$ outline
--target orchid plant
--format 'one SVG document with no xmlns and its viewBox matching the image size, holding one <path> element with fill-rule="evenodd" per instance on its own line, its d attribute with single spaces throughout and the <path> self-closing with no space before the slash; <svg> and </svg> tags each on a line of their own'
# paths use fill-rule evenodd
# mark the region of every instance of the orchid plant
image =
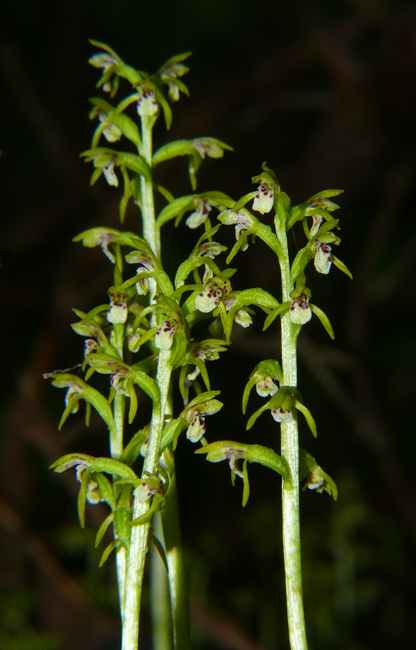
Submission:
<svg viewBox="0 0 416 650">
<path fill-rule="evenodd" d="M 164 562 L 169 589 L 167 598 L 153 598 L 155 619 L 155 646 L 160 650 L 173 647 L 179 650 L 190 648 L 188 604 L 179 529 L 174 456 L 181 433 L 211 462 L 228 461 L 233 482 L 236 476 L 243 478 L 243 506 L 249 498 L 248 463 L 259 463 L 278 473 L 282 479 L 283 535 L 290 643 L 292 649 L 306 648 L 301 579 L 299 520 L 299 481 L 305 480 L 305 487 L 337 497 L 337 486 L 306 451 L 299 449 L 297 413 L 301 412 L 315 437 L 316 424 L 297 387 L 297 338 L 302 327 L 315 315 L 332 338 L 333 332 L 328 317 L 312 302 L 306 279 L 306 270 L 312 259 L 317 273 L 327 274 L 333 264 L 350 276 L 348 269 L 331 251 L 341 241 L 335 233 L 339 224 L 332 214 L 338 207 L 332 200 L 340 190 L 323 191 L 300 205 L 292 207 L 289 197 L 281 190 L 273 171 L 263 164 L 261 173 L 252 179 L 257 187 L 237 201 L 220 191 L 196 192 L 196 174 L 205 157 L 218 158 L 233 148 L 218 139 L 207 137 L 169 142 L 154 152 L 152 134 L 155 123 L 162 115 L 168 130 L 172 121 L 172 104 L 189 91 L 181 78 L 187 73 L 189 52 L 172 57 L 153 75 L 126 65 L 114 50 L 100 42 L 90 41 L 100 51 L 89 59 L 90 64 L 102 72 L 97 85 L 109 98 L 93 97 L 90 118 L 97 121 L 91 148 L 81 155 L 93 165 L 92 184 L 102 175 L 110 186 L 123 186 L 118 217 L 123 224 L 129 202 L 141 212 L 141 231 L 135 232 L 100 226 L 83 232 L 74 239 L 87 247 L 100 247 L 113 269 L 112 285 L 108 290 L 109 300 L 85 313 L 75 308 L 74 332 L 86 338 L 82 377 L 67 371 L 50 373 L 53 385 L 67 390 L 60 428 L 84 399 L 88 426 L 92 407 L 98 412 L 109 432 L 109 453 L 105 458 L 79 453 L 66 454 L 51 465 L 57 473 L 73 467 L 80 485 L 78 507 L 80 523 L 84 527 L 86 504 L 106 503 L 109 512 L 95 536 L 98 546 L 112 527 L 112 539 L 103 552 L 101 564 L 113 553 L 116 562 L 122 631 L 122 650 L 138 649 L 140 606 L 145 562 L 149 548 L 154 544 Z M 275 357 L 258 362 L 242 394 L 245 413 L 252 388 L 267 401 L 247 421 L 250 429 L 263 412 L 268 410 L 281 431 L 280 453 L 260 445 L 225 441 L 207 442 L 205 420 L 223 407 L 218 390 L 212 389 L 206 362 L 220 359 L 231 343 L 234 325 L 247 328 L 251 323 L 256 307 L 265 313 L 264 330 L 277 318 L 281 321 L 281 349 L 276 341 Z M 257 238 L 273 251 L 281 277 L 281 295 L 277 298 L 261 288 L 233 289 L 231 260 Z M 160 235 L 162 226 L 173 219 L 177 227 L 186 215 L 186 227 L 203 232 L 172 278 L 164 270 Z M 169 159 L 186 156 L 192 193 L 178 198 L 156 181 L 157 167 Z M 290 263 L 286 233 L 301 221 L 307 242 Z M 228 249 L 216 240 L 224 226 L 234 226 L 236 242 L 221 266 L 216 259 Z M 96 373 L 109 376 L 108 391 L 101 392 L 93 385 Z M 193 326 L 205 321 L 209 338 L 197 340 Z M 151 401 L 151 421 L 140 421 L 141 406 Z M 131 87 L 128 95 L 117 103 L 115 99 L 122 81 Z M 179 394 L 183 409 L 176 414 L 173 409 L 173 394 Z M 156 215 L 155 192 L 161 195 L 165 205 Z M 127 150 L 112 147 L 123 140 Z M 213 210 L 218 212 L 216 223 L 212 221 Z"/>
</svg>

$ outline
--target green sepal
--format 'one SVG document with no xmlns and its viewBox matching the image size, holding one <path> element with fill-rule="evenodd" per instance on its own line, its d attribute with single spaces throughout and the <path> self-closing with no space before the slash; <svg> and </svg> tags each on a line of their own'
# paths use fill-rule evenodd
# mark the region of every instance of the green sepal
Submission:
<svg viewBox="0 0 416 650">
<path fill-rule="evenodd" d="M 124 463 L 116 459 L 101 457 L 94 457 L 84 454 L 68 454 L 63 456 L 53 463 L 50 468 L 60 473 L 73 466 L 80 465 L 78 464 L 84 465 L 93 472 L 104 472 L 119 478 L 130 479 L 133 481 L 139 479 L 133 469 Z"/>
<path fill-rule="evenodd" d="M 178 78 L 189 72 L 189 68 L 181 63 L 192 55 L 190 51 L 178 54 L 171 57 L 166 61 L 163 64 L 152 77 L 156 84 L 159 86 L 163 84 L 174 83 L 178 83 Z"/>
<path fill-rule="evenodd" d="M 119 540 L 113 540 L 106 548 L 103 553 L 100 560 L 99 565 L 100 569 L 102 567 L 110 555 L 112 551 L 120 545 L 120 544 Z"/>
<path fill-rule="evenodd" d="M 246 458 L 243 463 L 243 490 L 242 505 L 244 508 L 248 500 L 250 492 L 250 488 L 249 484 L 248 473 L 247 465 L 248 461 Z"/>
<path fill-rule="evenodd" d="M 334 335 L 333 329 L 328 317 L 326 315 L 320 308 L 313 304 L 309 303 L 310 308 L 312 312 L 318 317 L 331 339 L 334 340 L 335 336 Z"/>
<path fill-rule="evenodd" d="M 193 271 L 206 263 L 206 258 L 192 259 L 194 258 L 188 258 L 178 267 L 174 282 L 175 286 L 175 291 L 182 287 L 183 287 L 187 278 Z M 175 296 L 177 295 L 175 292 Z M 209 261 L 212 262 L 212 260 Z"/>
<path fill-rule="evenodd" d="M 135 173 L 142 176 L 150 182 L 151 180 L 151 172 L 149 167 L 145 160 L 140 155 L 127 152 L 120 152 L 107 147 L 97 147 L 84 151 L 80 156 L 85 158 L 85 162 L 93 162 L 96 169 L 93 175 L 94 183 L 103 172 L 103 168 L 99 165 L 96 164 L 100 157 L 114 160 L 117 166 L 125 165 L 129 169 Z M 100 173 L 96 176 L 97 169 Z M 90 184 L 93 184 L 92 179 Z"/>
<path fill-rule="evenodd" d="M 161 105 L 164 115 L 165 122 L 167 131 L 171 128 L 172 121 L 172 111 L 168 102 L 161 91 L 157 89 L 156 94 L 156 98 L 159 105 Z"/>
<path fill-rule="evenodd" d="M 188 155 L 189 159 L 189 173 L 192 189 L 196 190 L 196 174 L 205 156 L 213 158 L 219 158 L 223 156 L 223 150 L 234 150 L 230 146 L 215 138 L 206 137 L 189 140 L 179 140 L 166 144 L 156 151 L 153 157 L 153 167 L 164 161 L 180 156 Z"/>
<path fill-rule="evenodd" d="M 336 484 L 330 476 L 322 470 L 313 457 L 305 450 L 300 448 L 299 453 L 300 479 L 302 481 L 306 476 L 307 480 L 305 484 L 302 488 L 303 491 L 308 488 L 317 491 L 319 494 L 325 491 L 337 501 L 338 495 L 338 489 Z"/>
<path fill-rule="evenodd" d="M 137 124 L 127 115 L 120 111 L 127 107 L 124 105 L 124 101 L 117 107 L 113 106 L 103 98 L 99 97 L 94 97 L 89 100 L 93 106 L 96 106 L 106 113 L 106 122 L 116 125 L 125 137 L 138 147 L 141 145 L 141 140 L 139 130 Z M 93 148 L 97 145 L 96 138 L 95 135 L 92 144 Z M 91 118 L 95 117 L 94 108 L 91 112 Z M 104 129 L 104 125 L 101 125 Z"/>
<path fill-rule="evenodd" d="M 120 372 L 127 379 L 138 385 L 152 400 L 154 404 L 159 403 L 160 397 L 159 390 L 155 381 L 151 377 L 120 360 L 115 357 L 106 354 L 94 353 L 95 354 L 86 355 L 86 359 L 93 369 L 101 374 L 112 374 L 116 372 Z"/>
<path fill-rule="evenodd" d="M 94 474 L 94 480 L 97 482 L 102 501 L 106 502 L 109 507 L 113 510 L 116 508 L 116 501 L 113 487 L 110 482 L 104 474 L 100 472 Z"/>
<path fill-rule="evenodd" d="M 262 413 L 269 408 L 269 404 L 270 400 L 268 402 L 263 405 L 256 411 L 251 416 L 248 421 L 246 426 L 246 430 L 248 430 L 253 426 L 255 422 Z"/>
<path fill-rule="evenodd" d="M 162 433 L 160 448 L 161 454 L 171 443 L 174 451 L 176 448 L 178 439 L 183 430 L 189 426 L 188 422 L 183 418 L 179 417 L 179 418 L 170 420 L 165 426 Z"/>
<path fill-rule="evenodd" d="M 331 253 L 332 260 L 334 264 L 338 269 L 344 273 L 351 279 L 353 279 L 353 276 L 351 272 L 348 268 L 341 260 Z"/>
<path fill-rule="evenodd" d="M 124 449 L 120 458 L 120 460 L 130 466 L 136 461 L 140 454 L 141 448 L 148 434 L 148 426 L 135 433 L 129 442 Z"/>
<path fill-rule="evenodd" d="M 95 548 L 97 548 L 102 540 L 107 530 L 109 525 L 113 522 L 114 516 L 114 514 L 115 513 L 111 512 L 102 523 L 99 528 L 96 535 L 95 542 Z"/>
<path fill-rule="evenodd" d="M 226 337 L 226 342 L 230 341 L 235 314 L 243 307 L 254 306 L 259 307 L 267 313 L 272 309 L 275 309 L 280 303 L 268 292 L 260 288 L 252 288 L 246 290 L 236 291 L 231 294 L 231 297 L 236 299 L 236 301 L 229 309 L 226 316 L 224 326 L 224 333 Z"/>
<path fill-rule="evenodd" d="M 86 469 L 82 475 L 81 486 L 78 495 L 77 503 L 78 513 L 80 524 L 82 528 L 85 528 L 85 513 L 86 501 L 88 489 L 88 484 L 91 471 L 90 469 Z"/>
<path fill-rule="evenodd" d="M 250 393 L 252 389 L 259 380 L 266 376 L 271 377 L 273 380 L 282 381 L 283 375 L 281 367 L 279 363 L 276 359 L 268 359 L 260 362 L 256 366 L 250 376 L 249 380 L 244 389 L 242 401 L 242 412 L 245 414 Z"/>
<path fill-rule="evenodd" d="M 131 520 L 130 525 L 135 526 L 150 522 L 154 514 L 161 509 L 164 499 L 160 497 L 153 497 L 152 503 L 147 512 L 142 515 L 141 516 Z"/>
<path fill-rule="evenodd" d="M 192 148 L 191 146 L 192 140 L 177 140 L 164 145 L 155 152 L 153 156 L 153 167 L 157 166 L 160 163 L 179 156 L 188 155 L 192 155 Z"/>
<path fill-rule="evenodd" d="M 244 459 L 251 463 L 255 462 L 267 467 L 280 474 L 285 482 L 290 481 L 290 469 L 285 458 L 278 455 L 272 449 L 256 444 L 245 444 L 227 440 L 219 441 L 203 446 L 195 451 L 196 454 L 207 454 L 207 460 L 211 462 L 220 462 L 224 460 L 228 461 L 232 470 L 243 478 L 242 474 L 237 468 L 236 464 L 240 459 Z"/>
<path fill-rule="evenodd" d="M 135 247 L 138 250 L 134 250 L 125 256 L 127 263 L 132 264 L 143 264 L 143 252 L 149 258 L 154 268 L 148 275 L 140 274 L 126 281 L 122 286 L 127 287 L 137 282 L 137 278 L 154 277 L 157 284 L 161 292 L 166 296 L 170 296 L 173 292 L 174 288 L 167 273 L 164 270 L 161 263 L 145 240 L 139 237 L 135 237 Z"/>
<path fill-rule="evenodd" d="M 125 216 L 129 199 L 132 195 L 130 179 L 125 165 L 121 165 L 120 168 L 123 177 L 124 185 L 123 195 L 120 201 L 119 206 L 119 214 L 120 222 L 124 223 Z"/>
<path fill-rule="evenodd" d="M 302 204 L 292 207 L 290 211 L 287 226 L 288 230 L 298 221 L 306 217 L 316 214 L 322 215 L 325 220 L 331 219 L 330 214 L 333 211 L 339 208 L 339 206 L 328 199 L 331 197 L 337 196 L 343 192 L 343 190 L 325 190 L 315 195 Z"/>
<path fill-rule="evenodd" d="M 302 413 L 308 425 L 308 426 L 315 438 L 317 437 L 317 433 L 316 424 L 314 419 L 311 413 L 307 407 L 301 402 L 295 398 L 293 400 L 293 405 L 296 409 Z"/>
<path fill-rule="evenodd" d="M 116 76 L 115 81 L 118 81 L 118 77 L 122 77 L 128 80 L 133 87 L 135 88 L 140 82 L 144 73 L 136 70 L 130 66 L 126 65 L 117 53 L 110 47 L 106 44 L 102 42 L 89 39 L 89 42 L 96 47 L 102 49 L 112 55 L 116 59 L 117 64 L 104 73 L 95 87 L 99 87 L 105 83 L 113 74 Z M 118 82 L 112 90 L 111 96 L 114 96 L 118 87 Z M 93 65 L 91 62 L 94 57 L 90 57 L 89 63 Z"/>
<path fill-rule="evenodd" d="M 257 189 L 240 198 L 237 202 L 230 206 L 225 206 L 228 208 L 232 208 L 233 211 L 237 212 L 243 208 L 248 203 L 253 199 L 254 199 L 257 193 Z"/>
<path fill-rule="evenodd" d="M 64 423 L 78 401 L 82 399 L 91 404 L 97 411 L 107 426 L 111 434 L 117 433 L 111 408 L 107 400 L 102 394 L 79 377 L 66 373 L 52 374 L 53 380 L 52 385 L 59 387 L 76 388 L 77 392 L 69 402 L 61 418 L 58 429 L 61 429 Z"/>
<path fill-rule="evenodd" d="M 95 323 L 91 323 L 82 319 L 80 322 L 71 324 L 71 328 L 78 334 L 90 338 L 96 338 L 100 348 L 105 347 L 109 344 L 108 340 L 103 331 L 99 325 Z M 77 310 L 73 310 L 74 312 Z"/>
<path fill-rule="evenodd" d="M 159 228 L 166 223 L 171 220 L 179 216 L 181 218 L 188 208 L 192 210 L 194 198 L 198 195 L 187 195 L 175 199 L 169 203 L 162 209 L 157 218 L 156 224 Z"/>
<path fill-rule="evenodd" d="M 153 181 L 153 188 L 163 196 L 168 203 L 170 203 L 175 200 L 174 197 L 170 191 L 166 188 L 158 183 L 157 183 Z"/>
<path fill-rule="evenodd" d="M 151 181 L 151 173 L 149 167 L 144 159 L 139 155 L 126 152 L 122 154 L 123 156 L 122 162 L 126 165 L 126 167 L 135 173 L 144 177 L 147 181 Z"/>
<path fill-rule="evenodd" d="M 219 230 L 220 224 L 204 232 L 199 239 L 191 254 L 178 268 L 175 278 L 175 289 L 183 286 L 190 273 L 203 265 L 208 266 L 212 271 L 214 275 L 221 275 L 221 271 L 210 256 L 215 256 L 227 250 L 227 247 L 221 245 L 216 242 L 209 241 L 204 244 L 204 241 L 211 238 Z M 225 269 L 229 272 L 231 270 Z"/>
<path fill-rule="evenodd" d="M 277 410 L 282 409 L 283 411 L 287 411 L 291 410 L 295 400 L 294 395 L 295 391 L 298 395 L 299 393 L 294 387 L 281 386 L 278 390 L 270 399 L 268 403 L 268 408 L 271 410 Z"/>
<path fill-rule="evenodd" d="M 314 256 L 308 247 L 303 247 L 305 248 L 300 249 L 295 257 L 291 266 L 291 270 L 290 277 L 291 283 L 295 283 L 296 280 L 299 275 L 304 272 L 304 270 L 309 262 Z"/>
<path fill-rule="evenodd" d="M 114 520 L 113 525 L 115 538 L 120 541 L 123 546 L 127 549 L 129 549 L 131 529 L 131 508 L 130 504 L 131 500 L 131 488 L 130 484 L 125 486 L 122 486 L 118 506 L 114 512 Z"/>
<path fill-rule="evenodd" d="M 263 331 L 265 331 L 272 323 L 276 318 L 277 316 L 282 315 L 287 312 L 290 308 L 291 304 L 291 301 L 288 301 L 281 304 L 268 315 L 265 320 L 263 327 Z"/>
</svg>

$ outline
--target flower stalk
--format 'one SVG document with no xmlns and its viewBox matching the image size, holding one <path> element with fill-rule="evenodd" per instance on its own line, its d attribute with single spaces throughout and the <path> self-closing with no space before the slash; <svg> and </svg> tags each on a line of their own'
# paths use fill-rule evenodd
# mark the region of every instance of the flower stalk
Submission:
<svg viewBox="0 0 416 650">
<path fill-rule="evenodd" d="M 288 625 L 291 650 L 307 650 L 307 644 L 303 603 L 302 580 L 300 526 L 299 501 L 299 448 L 298 421 L 296 416 L 290 421 L 281 421 L 281 454 L 287 462 L 290 469 L 290 481 L 282 481 L 282 526 Z M 291 322 L 288 311 L 281 318 L 282 386 L 297 387 L 297 338 L 300 330 L 300 326 Z M 281 246 L 281 252 L 279 259 L 282 287 L 282 303 L 289 301 L 292 289 L 285 223 L 278 222 L 277 233 Z"/>
</svg>

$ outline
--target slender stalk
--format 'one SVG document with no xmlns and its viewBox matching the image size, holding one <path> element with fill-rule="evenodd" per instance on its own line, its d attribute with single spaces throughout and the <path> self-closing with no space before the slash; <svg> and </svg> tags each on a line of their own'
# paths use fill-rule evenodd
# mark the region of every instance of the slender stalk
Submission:
<svg viewBox="0 0 416 650">
<path fill-rule="evenodd" d="M 148 542 L 148 537 L 150 526 L 149 522 L 138 525 L 133 525 L 128 553 L 124 605 L 122 641 L 122 650 L 137 650 L 139 630 L 139 617 L 143 575 Z M 156 473 L 159 459 L 159 451 L 170 381 L 171 367 L 169 362 L 170 356 L 170 350 L 160 350 L 159 355 L 158 368 L 156 380 L 160 393 L 160 404 L 154 405 L 147 451 L 143 466 L 142 477 Z M 133 506 L 133 520 L 145 514 L 149 508 L 150 502 L 141 503 L 134 497 Z"/>
<path fill-rule="evenodd" d="M 160 232 L 155 223 L 154 195 L 152 182 L 149 182 L 141 175 L 141 200 L 142 220 L 143 224 L 142 233 L 143 237 L 151 247 L 156 256 L 160 258 L 161 249 L 160 244 Z M 152 140 L 152 129 L 155 121 L 155 117 L 142 116 L 142 145 L 139 153 L 145 160 L 151 170 L 152 166 L 152 157 L 153 153 Z"/>
<path fill-rule="evenodd" d="M 281 454 L 289 464 L 291 476 L 291 483 L 282 484 L 283 545 L 289 634 L 291 650 L 307 650 L 307 644 L 303 604 L 299 512 L 299 456 L 298 425 L 295 413 L 292 422 L 281 422 Z M 280 385 L 297 387 L 297 337 L 299 330 L 299 326 L 291 322 L 288 311 L 281 319 L 281 343 L 283 379 Z M 282 302 L 290 301 L 290 292 L 293 288 L 290 279 L 290 266 L 286 234 L 282 225 L 277 234 L 282 248 L 282 253 L 279 258 L 282 282 Z"/>
<path fill-rule="evenodd" d="M 151 552 L 150 579 L 151 600 L 150 604 L 152 625 L 152 637 L 153 647 L 159 650 L 172 650 L 172 623 L 169 588 L 166 567 L 160 556 L 155 544 Z M 154 534 L 159 540 L 164 547 L 164 539 L 161 512 L 156 512 L 153 519 Z"/>
<path fill-rule="evenodd" d="M 190 630 L 189 611 L 188 592 L 182 551 L 176 479 L 175 471 L 173 471 L 170 485 L 169 496 L 166 506 L 163 512 L 163 523 L 167 561 L 169 569 L 168 573 L 173 629 L 174 647 L 178 650 L 190 650 Z M 170 463 L 174 463 L 173 454 Z"/>
<path fill-rule="evenodd" d="M 113 402 L 113 410 L 114 420 L 117 432 L 117 438 L 110 437 L 110 453 L 112 458 L 119 459 L 121 455 L 123 448 L 124 420 L 125 410 L 125 395 L 116 392 Z M 119 594 L 119 598 L 121 618 L 123 618 L 127 555 L 125 547 L 121 545 L 116 549 L 116 559 L 117 581 Z M 115 346 L 120 355 L 121 360 L 123 357 L 123 347 L 124 325 L 118 322 L 114 327 Z"/>
<path fill-rule="evenodd" d="M 139 633 L 139 616 L 143 575 L 149 536 L 150 522 L 132 527 L 127 559 L 125 593 L 123 613 L 122 650 L 137 650 Z M 159 452 L 160 440 L 163 427 L 165 409 L 170 379 L 170 368 L 167 363 L 170 354 L 161 351 L 159 356 L 157 381 L 163 376 L 162 384 L 158 382 L 160 393 L 160 405 L 153 405 L 153 411 L 147 452 L 143 467 L 143 476 L 147 473 L 152 474 L 156 473 Z M 155 221 L 154 199 L 152 182 L 147 181 L 142 175 L 140 180 L 141 188 L 142 234 L 158 257 L 160 254 L 160 237 Z M 152 128 L 155 121 L 154 117 L 143 116 L 141 120 L 142 130 L 142 141 L 139 153 L 144 158 L 151 169 L 152 165 Z M 145 514 L 149 508 L 149 502 L 141 503 L 134 497 L 133 504 L 133 520 Z M 153 301 L 156 291 L 156 287 L 153 279 L 150 283 L 149 301 Z"/>
</svg>

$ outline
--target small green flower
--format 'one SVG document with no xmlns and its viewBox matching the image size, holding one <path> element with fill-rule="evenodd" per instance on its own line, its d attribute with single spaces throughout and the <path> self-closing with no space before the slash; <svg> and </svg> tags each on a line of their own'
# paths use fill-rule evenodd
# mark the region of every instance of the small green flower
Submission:
<svg viewBox="0 0 416 650">
<path fill-rule="evenodd" d="M 240 239 L 243 231 L 249 231 L 253 230 L 256 224 L 254 219 L 247 210 L 243 208 L 243 209 L 236 211 L 229 209 L 225 210 L 218 215 L 218 220 L 225 225 L 235 225 L 235 237 L 237 241 Z M 240 248 L 244 251 L 248 248 L 248 244 L 246 243 Z"/>
<path fill-rule="evenodd" d="M 97 114 L 99 120 L 103 126 L 102 132 L 107 141 L 111 143 L 115 142 L 121 139 L 122 135 L 122 132 L 120 128 L 108 121 L 108 114 L 100 110 Z"/>
<path fill-rule="evenodd" d="M 108 72 L 112 68 L 118 65 L 118 62 L 116 58 L 107 52 L 103 52 L 92 56 L 89 58 L 88 62 L 94 67 L 103 69 L 104 73 Z"/>
<path fill-rule="evenodd" d="M 220 401 L 213 398 L 210 398 L 203 402 L 203 394 L 202 394 L 190 402 L 181 415 L 188 423 L 188 427 L 186 431 L 187 438 L 192 442 L 198 442 L 204 435 L 206 430 L 205 417 L 216 413 L 221 409 L 223 405 Z"/>
<path fill-rule="evenodd" d="M 200 198 L 196 198 L 194 201 L 196 210 L 189 215 L 185 222 L 187 226 L 191 229 L 195 229 L 201 225 L 208 219 L 209 213 L 212 209 L 208 202 L 204 201 Z"/>
<path fill-rule="evenodd" d="M 90 158 L 95 168 L 101 170 L 108 184 L 112 186 L 118 187 L 119 182 L 114 170 L 116 163 L 116 159 L 113 155 L 106 153 L 99 152 L 101 153 L 92 154 Z"/>
<path fill-rule="evenodd" d="M 136 282 L 136 290 L 139 295 L 146 295 L 149 290 L 149 283 L 148 279 L 149 273 L 153 273 L 156 269 L 156 266 L 153 260 L 149 254 L 143 251 L 135 251 L 134 256 L 131 254 L 125 258 L 128 263 L 135 263 L 139 262 L 141 265 L 137 268 L 136 275 L 139 276 L 143 274 L 147 274 L 146 276 Z"/>
<path fill-rule="evenodd" d="M 195 299 L 195 308 L 202 313 L 209 313 L 217 307 L 223 295 L 229 294 L 230 287 L 229 282 L 219 277 L 210 277 L 211 273 L 210 269 L 206 266 L 206 273 L 204 279 L 204 289 L 199 293 Z"/>
<path fill-rule="evenodd" d="M 90 475 L 88 475 L 87 480 L 87 485 L 86 498 L 89 503 L 93 505 L 98 503 L 103 500 L 99 490 L 97 482 L 92 479 Z M 83 476 L 86 470 L 88 469 L 86 465 L 79 464 L 76 468 L 76 477 L 79 483 L 82 483 Z"/>
<path fill-rule="evenodd" d="M 221 158 L 223 155 L 223 149 L 225 148 L 230 149 L 229 145 L 225 145 L 218 140 L 214 138 L 199 138 L 192 141 L 191 146 L 197 151 L 203 161 L 205 158 L 205 156 L 215 159 Z"/>
<path fill-rule="evenodd" d="M 144 503 L 150 499 L 155 496 L 163 498 L 165 494 L 165 485 L 163 481 L 158 477 L 154 476 L 149 476 L 148 478 L 142 481 L 138 487 L 136 487 L 133 493 L 135 497 L 139 503 Z"/>
</svg>

